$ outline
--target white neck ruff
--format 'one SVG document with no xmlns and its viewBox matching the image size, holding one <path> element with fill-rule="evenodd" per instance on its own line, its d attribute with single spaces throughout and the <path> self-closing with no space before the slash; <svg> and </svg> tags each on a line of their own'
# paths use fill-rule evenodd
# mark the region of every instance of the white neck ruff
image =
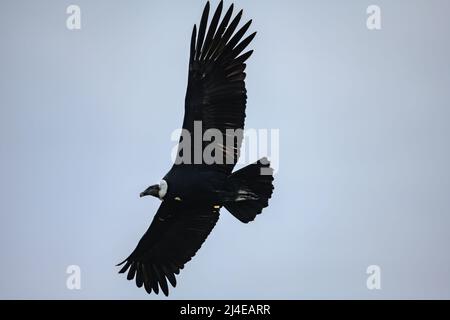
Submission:
<svg viewBox="0 0 450 320">
<path fill-rule="evenodd" d="M 168 185 L 166 181 L 165 180 L 161 180 L 159 186 L 159 190 L 158 195 L 161 200 L 163 199 L 163 198 L 166 194 L 168 189 Z"/>
</svg>

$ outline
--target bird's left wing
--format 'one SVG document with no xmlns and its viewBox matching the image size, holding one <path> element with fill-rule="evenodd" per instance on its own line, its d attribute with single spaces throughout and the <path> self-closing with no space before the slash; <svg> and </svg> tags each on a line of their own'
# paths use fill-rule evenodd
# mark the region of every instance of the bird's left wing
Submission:
<svg viewBox="0 0 450 320">
<path fill-rule="evenodd" d="M 176 286 L 175 276 L 196 253 L 211 232 L 219 218 L 219 207 L 182 208 L 182 202 L 173 202 L 163 201 L 150 226 L 139 242 L 132 254 L 121 264 L 126 263 L 119 272 L 124 273 L 128 270 L 127 280 L 135 279 L 137 287 L 143 287 L 150 294 L 152 290 L 157 294 L 160 288 L 167 297 L 168 293 L 167 279 L 172 286 Z"/>
<path fill-rule="evenodd" d="M 233 6 L 232 4 L 221 20 L 223 3 L 221 0 L 207 28 L 210 6 L 208 1 L 204 9 L 198 31 L 195 25 L 192 34 L 190 52 L 188 83 L 185 101 L 185 113 L 183 123 L 183 129 L 189 132 L 191 140 L 191 150 L 190 157 L 180 156 L 183 136 L 180 139 L 180 145 L 176 161 L 181 164 L 183 157 L 189 159 L 190 163 L 205 164 L 203 153 L 208 145 L 213 144 L 214 148 L 210 148 L 215 159 L 222 159 L 208 164 L 208 169 L 224 172 L 230 174 L 239 157 L 239 150 L 242 142 L 247 94 L 245 84 L 246 72 L 246 61 L 252 54 L 252 50 L 242 53 L 255 37 L 256 31 L 243 39 L 250 26 L 251 20 L 238 29 L 239 23 L 242 17 L 242 9 L 232 20 Z M 212 128 L 222 137 L 221 141 L 216 140 L 216 136 L 210 141 L 204 141 L 205 133 Z M 203 142 L 200 149 L 194 147 L 194 142 L 199 140 Z M 195 124 L 201 124 L 201 130 L 195 130 Z M 199 156 L 193 156 L 201 152 Z"/>
</svg>

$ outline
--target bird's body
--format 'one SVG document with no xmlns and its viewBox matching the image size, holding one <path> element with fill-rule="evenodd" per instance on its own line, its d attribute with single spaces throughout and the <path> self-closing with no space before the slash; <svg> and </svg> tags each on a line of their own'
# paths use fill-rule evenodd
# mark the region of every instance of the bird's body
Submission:
<svg viewBox="0 0 450 320">
<path fill-rule="evenodd" d="M 184 165 L 175 165 L 163 178 L 170 187 L 168 190 L 165 201 L 172 201 L 183 202 L 187 205 L 195 205 L 199 203 L 221 204 L 223 196 L 227 189 L 227 175 L 224 173 L 212 171 L 202 166 L 189 165 L 188 171 Z"/>
<path fill-rule="evenodd" d="M 273 190 L 273 176 L 268 160 L 264 158 L 237 171 L 232 172 L 239 157 L 239 151 L 243 137 L 235 132 L 244 129 L 247 94 L 245 86 L 245 62 L 251 55 L 253 50 L 241 54 L 254 37 L 256 32 L 242 40 L 252 21 L 237 30 L 242 14 L 242 9 L 232 20 L 233 4 L 221 19 L 223 4 L 221 0 L 207 28 L 209 11 L 209 1 L 205 6 L 200 23 L 198 35 L 196 25 L 192 33 L 183 130 L 188 135 L 181 135 L 176 162 L 158 185 L 152 185 L 143 192 L 141 196 L 151 195 L 160 198 L 162 202 L 150 226 L 131 255 L 120 264 L 124 264 L 119 273 L 127 273 L 127 280 L 135 279 L 138 288 L 144 286 L 148 293 L 153 292 L 158 293 L 160 289 L 168 296 L 168 281 L 174 288 L 177 282 L 175 277 L 189 260 L 194 256 L 218 221 L 220 208 L 224 207 L 239 220 L 245 223 L 252 221 L 267 206 Z M 202 140 L 212 130 L 215 134 L 208 144 Z M 184 143 L 197 140 L 199 137 L 201 141 L 200 145 Z M 208 152 L 214 160 L 203 158 Z"/>
</svg>

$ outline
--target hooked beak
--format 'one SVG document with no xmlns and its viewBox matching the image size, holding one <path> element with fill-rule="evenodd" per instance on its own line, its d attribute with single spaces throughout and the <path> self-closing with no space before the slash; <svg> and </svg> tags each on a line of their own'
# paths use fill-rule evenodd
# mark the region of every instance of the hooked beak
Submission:
<svg viewBox="0 0 450 320">
<path fill-rule="evenodd" d="M 140 197 L 142 197 L 150 195 L 155 197 L 159 197 L 159 185 L 153 185 L 149 187 L 144 191 L 140 193 Z"/>
</svg>

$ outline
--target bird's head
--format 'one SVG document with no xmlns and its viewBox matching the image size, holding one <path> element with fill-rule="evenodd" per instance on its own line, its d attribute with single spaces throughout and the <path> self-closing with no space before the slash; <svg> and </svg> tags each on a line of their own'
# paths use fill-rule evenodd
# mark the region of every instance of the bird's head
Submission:
<svg viewBox="0 0 450 320">
<path fill-rule="evenodd" d="M 164 200 L 163 199 L 167 192 L 168 186 L 167 182 L 164 180 L 160 180 L 162 181 L 158 184 L 153 185 L 149 187 L 144 191 L 140 193 L 140 197 L 148 196 L 149 195 L 156 197 L 162 200 Z"/>
</svg>

